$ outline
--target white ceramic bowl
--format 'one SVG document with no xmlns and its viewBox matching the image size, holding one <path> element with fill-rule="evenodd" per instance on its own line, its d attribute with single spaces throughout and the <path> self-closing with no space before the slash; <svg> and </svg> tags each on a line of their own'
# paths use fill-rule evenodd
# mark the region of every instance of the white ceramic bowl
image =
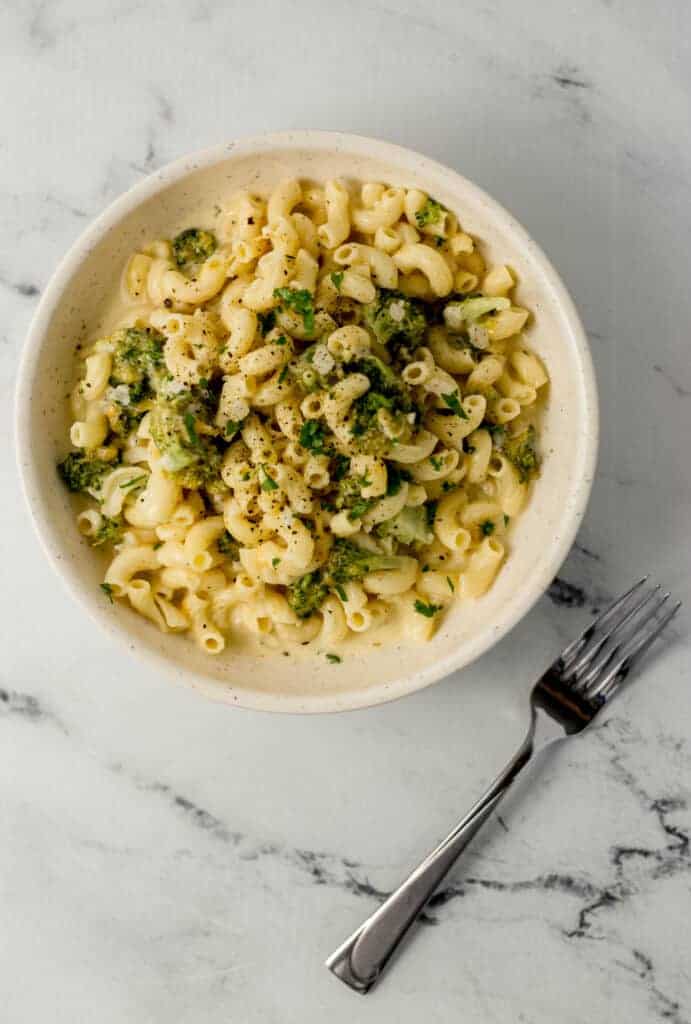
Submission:
<svg viewBox="0 0 691 1024">
<path fill-rule="evenodd" d="M 316 712 L 352 709 L 391 700 L 428 685 L 471 662 L 498 641 L 525 614 L 546 589 L 569 551 L 585 509 L 595 468 L 598 428 L 596 384 L 583 327 L 561 280 L 539 247 L 510 215 L 478 187 L 451 170 L 404 148 L 372 139 L 329 132 L 303 131 L 257 137 L 212 148 L 177 161 L 135 185 L 98 217 L 66 255 L 43 294 L 26 342 L 16 393 L 18 457 L 29 507 L 40 539 L 53 566 L 82 606 L 109 634 L 155 666 L 227 703 L 271 711 Z M 237 656 L 231 649 L 216 659 L 202 653 L 189 638 L 162 634 L 122 604 L 111 606 L 99 588 L 103 565 L 76 529 L 70 500 L 55 472 L 56 458 L 66 450 L 67 413 L 65 397 L 71 377 L 75 341 L 98 326 L 100 305 L 129 253 L 144 242 L 194 222 L 196 210 L 244 185 L 262 191 L 287 175 L 320 179 L 335 176 L 421 187 L 457 213 L 465 230 L 481 238 L 491 260 L 508 263 L 518 272 L 520 302 L 536 314 L 529 341 L 548 366 L 552 386 L 542 436 L 544 463 L 532 497 L 513 530 L 510 556 L 489 593 L 477 602 L 452 607 L 432 642 L 416 648 L 391 647 L 350 655 L 335 667 L 322 658 L 296 659 L 273 655 L 257 658 Z"/>
</svg>

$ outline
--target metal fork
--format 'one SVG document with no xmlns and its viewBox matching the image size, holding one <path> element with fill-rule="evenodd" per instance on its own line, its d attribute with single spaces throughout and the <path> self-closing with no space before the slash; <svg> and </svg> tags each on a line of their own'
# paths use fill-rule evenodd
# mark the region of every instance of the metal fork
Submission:
<svg viewBox="0 0 691 1024">
<path fill-rule="evenodd" d="M 648 577 L 644 577 L 617 600 L 586 629 L 584 633 L 564 650 L 533 687 L 530 697 L 531 721 L 526 737 L 515 755 L 461 822 L 361 926 L 326 960 L 326 966 L 347 985 L 361 993 L 366 993 L 375 985 L 395 950 L 462 852 L 536 753 L 552 742 L 583 731 L 618 690 L 625 677 L 679 610 L 681 601 L 672 607 L 667 606 L 670 594 L 660 595 L 660 586 L 646 587 Z"/>
</svg>

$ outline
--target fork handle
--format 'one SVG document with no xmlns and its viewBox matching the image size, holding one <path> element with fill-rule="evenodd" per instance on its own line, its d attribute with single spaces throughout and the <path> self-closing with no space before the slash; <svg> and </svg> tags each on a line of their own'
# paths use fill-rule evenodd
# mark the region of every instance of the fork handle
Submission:
<svg viewBox="0 0 691 1024">
<path fill-rule="evenodd" d="M 460 855 L 500 802 L 522 769 L 529 762 L 534 750 L 533 738 L 535 721 L 534 717 L 528 735 L 515 755 L 469 812 L 456 827 L 413 871 L 408 877 L 386 900 L 326 961 L 326 966 L 342 981 L 358 992 L 365 993 L 376 983 L 395 950 Z"/>
</svg>

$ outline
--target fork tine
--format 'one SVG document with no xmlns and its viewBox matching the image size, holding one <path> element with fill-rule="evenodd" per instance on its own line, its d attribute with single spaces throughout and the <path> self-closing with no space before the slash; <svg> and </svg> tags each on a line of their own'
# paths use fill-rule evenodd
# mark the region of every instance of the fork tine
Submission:
<svg viewBox="0 0 691 1024">
<path fill-rule="evenodd" d="M 595 660 L 573 688 L 579 692 L 586 692 L 601 679 L 604 672 L 609 669 L 614 659 L 618 657 L 622 650 L 636 638 L 630 632 L 624 629 L 623 633 L 616 627 L 610 634 L 614 639 L 614 645 L 604 650 Z M 668 592 L 649 610 L 642 616 L 637 624 L 638 636 L 648 623 L 652 621 L 670 596 Z M 647 600 L 640 603 L 645 606 Z"/>
<path fill-rule="evenodd" d="M 682 605 L 680 600 L 660 619 L 653 617 L 654 623 L 653 628 L 645 630 L 625 646 L 617 663 L 611 667 L 605 675 L 587 694 L 588 699 L 600 697 L 604 701 L 609 700 L 618 689 L 621 683 L 636 662 L 641 658 L 678 612 Z M 668 593 L 662 601 L 670 597 Z"/>
<path fill-rule="evenodd" d="M 649 575 L 643 577 L 619 598 L 612 603 L 606 610 L 587 627 L 585 631 L 562 652 L 560 659 L 563 669 L 568 668 L 568 664 L 574 656 L 578 654 L 583 647 L 598 629 L 608 626 L 626 604 L 629 598 L 647 582 Z"/>
<path fill-rule="evenodd" d="M 572 687 L 577 690 L 581 690 L 587 685 L 582 674 L 586 668 L 592 664 L 595 669 L 594 660 L 607 642 L 612 638 L 615 633 L 619 633 L 644 609 L 660 590 L 660 585 L 656 585 L 618 621 L 613 623 L 609 629 L 592 644 L 586 644 L 579 657 L 570 665 L 565 673 L 566 681 L 573 680 Z M 600 661 L 598 672 L 607 659 L 603 657 Z"/>
</svg>

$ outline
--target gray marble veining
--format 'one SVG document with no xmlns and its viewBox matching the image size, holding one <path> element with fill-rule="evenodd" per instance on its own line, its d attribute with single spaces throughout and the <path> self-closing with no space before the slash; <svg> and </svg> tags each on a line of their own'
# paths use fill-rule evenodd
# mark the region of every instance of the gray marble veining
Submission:
<svg viewBox="0 0 691 1024">
<path fill-rule="evenodd" d="M 514 796 L 432 902 L 397 971 L 366 1001 L 338 986 L 322 967 L 323 958 L 399 880 L 436 835 L 442 835 L 497 770 L 523 732 L 523 700 L 534 675 L 611 595 L 643 571 L 652 571 L 691 606 L 689 524 L 691 514 L 688 242 L 691 235 L 689 8 L 682 0 L 654 9 L 641 0 L 584 0 L 577 9 L 558 4 L 380 2 L 173 3 L 164 9 L 132 0 L 91 5 L 82 0 L 6 4 L 0 16 L 0 168 L 0 429 L 0 543 L 6 571 L 0 598 L 4 658 L 0 671 L 0 935 L 4 978 L 0 1014 L 6 1024 L 161 1022 L 279 1024 L 392 1020 L 516 1024 L 691 1021 L 690 935 L 691 889 L 691 655 L 687 613 L 601 724 L 549 760 Z M 27 323 L 56 262 L 93 216 L 138 178 L 184 152 L 242 134 L 308 125 L 356 131 L 408 144 L 460 169 L 507 205 L 543 245 L 562 273 L 588 326 L 601 392 L 604 442 L 593 498 L 577 544 L 543 600 L 501 645 L 463 673 L 395 705 L 343 716 L 307 720 L 229 712 L 167 682 L 109 646 L 61 591 L 34 540 L 18 488 L 11 444 L 14 373 Z"/>
</svg>

